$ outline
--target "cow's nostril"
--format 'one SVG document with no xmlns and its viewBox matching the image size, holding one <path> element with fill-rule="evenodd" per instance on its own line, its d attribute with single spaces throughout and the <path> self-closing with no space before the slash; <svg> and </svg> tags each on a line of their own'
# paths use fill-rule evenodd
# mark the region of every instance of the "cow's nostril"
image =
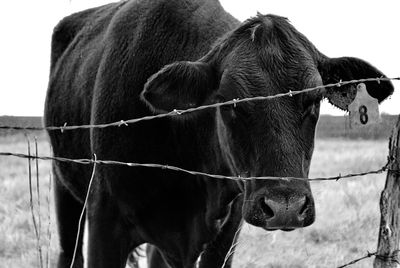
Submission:
<svg viewBox="0 0 400 268">
<path fill-rule="evenodd" d="M 310 203 L 310 199 L 307 197 L 305 197 L 304 203 L 301 208 L 299 212 L 299 215 L 303 217 L 305 216 L 307 215 L 305 215 L 309 207 Z"/>
<path fill-rule="evenodd" d="M 266 219 L 270 219 L 274 217 L 274 215 L 275 215 L 273 210 L 272 209 L 268 204 L 267 200 L 269 199 L 265 198 L 261 198 L 260 201 L 260 205 L 261 209 L 266 216 Z"/>
</svg>

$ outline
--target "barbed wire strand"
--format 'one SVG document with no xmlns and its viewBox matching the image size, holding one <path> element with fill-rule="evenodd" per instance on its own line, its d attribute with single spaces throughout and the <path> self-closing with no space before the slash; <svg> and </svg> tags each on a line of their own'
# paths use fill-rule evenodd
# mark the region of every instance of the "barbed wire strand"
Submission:
<svg viewBox="0 0 400 268">
<path fill-rule="evenodd" d="M 224 261 L 221 267 L 221 268 L 225 268 L 225 267 L 229 261 L 229 260 L 236 251 L 236 247 L 238 246 L 239 242 L 238 237 L 239 233 L 242 228 L 243 224 L 243 221 L 241 221 L 238 227 L 238 228 L 235 233 L 230 247 L 227 253 L 224 258 Z"/>
<path fill-rule="evenodd" d="M 30 210 L 34 229 L 34 232 L 36 240 L 36 245 L 38 253 L 38 261 L 41 268 L 43 268 L 42 250 L 41 246 L 40 235 L 40 231 L 36 218 L 34 204 L 33 197 L 32 176 L 32 169 L 31 160 L 35 158 L 28 157 L 28 167 L 29 197 Z M 27 139 L 27 146 L 28 156 L 31 156 L 31 147 L 29 139 Z M 40 207 L 38 212 L 40 216 Z"/>
<path fill-rule="evenodd" d="M 385 77 L 380 77 L 378 78 L 369 78 L 345 81 L 318 86 L 297 91 L 291 91 L 268 96 L 259 96 L 240 99 L 234 99 L 229 101 L 223 102 L 200 106 L 183 110 L 174 109 L 173 111 L 156 115 L 146 116 L 138 118 L 126 120 L 120 120 L 115 122 L 102 124 L 98 124 L 78 125 L 68 126 L 66 121 L 63 126 L 34 127 L 6 126 L 0 126 L 0 129 L 19 130 L 45 130 L 50 131 L 59 130 L 63 132 L 67 130 L 84 129 L 104 128 L 115 127 L 128 126 L 142 121 L 146 121 L 168 117 L 181 115 L 197 111 L 229 105 L 235 105 L 246 102 L 268 100 L 287 96 L 291 97 L 297 95 L 322 89 L 345 86 L 345 85 L 359 83 L 377 81 L 375 82 L 398 80 L 400 81 L 400 77 L 387 78 Z"/>
<path fill-rule="evenodd" d="M 81 231 L 81 227 L 83 218 L 84 216 L 88 201 L 91 189 L 92 184 L 93 182 L 96 169 L 96 162 L 97 158 L 96 154 L 93 154 L 94 157 L 93 166 L 91 177 L 89 181 L 88 187 L 84 202 L 80 215 L 78 223 L 78 228 L 76 236 L 75 244 L 74 248 L 73 255 L 70 266 L 70 268 L 73 268 L 74 266 L 75 261 L 77 252 L 78 251 L 79 239 Z"/>
<path fill-rule="evenodd" d="M 53 173 L 49 172 L 49 181 L 48 186 L 46 199 L 47 207 L 47 232 L 46 230 L 47 236 L 47 241 L 46 260 L 46 268 L 50 268 L 50 252 L 52 236 L 52 232 L 51 228 L 52 226 L 51 207 L 51 198 L 50 198 L 52 191 L 52 174 Z"/>
<path fill-rule="evenodd" d="M 203 176 L 216 179 L 226 179 L 239 181 L 254 180 L 284 180 L 288 181 L 293 180 L 322 181 L 337 181 L 341 179 L 363 176 L 371 174 L 378 174 L 387 171 L 389 166 L 396 160 L 392 158 L 389 158 L 386 164 L 382 167 L 378 169 L 365 172 L 355 173 L 350 173 L 348 174 L 328 177 L 306 178 L 284 177 L 271 177 L 267 176 L 257 177 L 252 177 L 230 176 L 215 174 L 211 174 L 203 172 L 189 170 L 174 166 L 150 163 L 135 163 L 110 160 L 84 159 L 72 159 L 60 157 L 44 156 L 37 156 L 19 153 L 4 152 L 0 152 L 0 156 L 12 156 L 20 158 L 36 159 L 45 160 L 51 160 L 61 162 L 66 162 L 80 164 L 87 164 L 114 165 L 133 167 L 137 167 L 154 168 L 166 170 L 170 170 L 189 174 Z"/>
<path fill-rule="evenodd" d="M 41 217 L 41 213 L 40 190 L 40 186 L 39 177 L 40 179 L 39 172 L 39 163 L 38 158 L 35 158 L 36 179 L 36 190 L 37 198 L 38 216 L 38 229 L 41 230 L 42 228 Z M 37 137 L 34 137 L 35 151 L 35 156 L 38 157 L 38 148 Z M 41 231 L 40 233 L 39 231 L 39 241 L 40 239 Z"/>
<path fill-rule="evenodd" d="M 353 265 L 358 262 L 360 261 L 377 255 L 377 252 L 372 252 L 374 253 L 367 252 L 367 255 L 364 256 L 353 260 L 343 265 L 336 267 L 338 268 L 342 268 L 347 267 Z"/>
<path fill-rule="evenodd" d="M 358 262 L 365 259 L 375 256 L 376 258 L 381 260 L 385 262 L 391 262 L 395 263 L 400 264 L 398 259 L 398 255 L 400 251 L 400 250 L 396 250 L 392 253 L 393 254 L 388 256 L 386 255 L 380 255 L 376 252 L 366 252 L 368 253 L 364 256 L 353 260 L 343 265 L 336 267 L 338 268 L 342 268 L 347 267 L 353 265 Z"/>
</svg>

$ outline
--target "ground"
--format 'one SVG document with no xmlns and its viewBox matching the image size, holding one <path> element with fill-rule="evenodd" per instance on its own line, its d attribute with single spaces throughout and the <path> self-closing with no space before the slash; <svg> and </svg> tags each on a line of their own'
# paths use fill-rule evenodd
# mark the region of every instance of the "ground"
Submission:
<svg viewBox="0 0 400 268">
<path fill-rule="evenodd" d="M 380 174 L 326 182 L 312 182 L 312 188 L 315 198 L 317 215 L 316 222 L 310 227 L 290 232 L 269 232 L 244 224 L 234 260 L 234 267 L 239 268 L 328 267 L 336 267 L 376 250 L 379 222 L 379 198 L 385 182 L 386 174 Z M 37 244 L 30 207 L 28 160 L 11 157 L 0 156 L 0 267 L 41 267 Z M 366 171 L 382 167 L 386 162 L 388 150 L 388 140 L 317 139 L 311 168 L 310 177 L 334 176 L 343 174 Z M 50 161 L 39 161 L 40 207 L 40 239 L 43 268 L 49 263 L 54 265 L 57 249 L 57 238 L 51 188 L 49 183 L 50 173 Z M 0 136 L 0 151 L 27 153 L 27 139 L 31 140 L 31 152 L 35 152 L 34 133 L 27 138 L 22 135 Z M 37 225 L 39 225 L 35 167 L 36 163 L 32 162 L 33 203 L 35 210 Z M 50 155 L 50 148 L 44 135 L 39 135 L 38 147 L 39 155 Z M 371 267 L 373 257 L 351 267 Z"/>
</svg>

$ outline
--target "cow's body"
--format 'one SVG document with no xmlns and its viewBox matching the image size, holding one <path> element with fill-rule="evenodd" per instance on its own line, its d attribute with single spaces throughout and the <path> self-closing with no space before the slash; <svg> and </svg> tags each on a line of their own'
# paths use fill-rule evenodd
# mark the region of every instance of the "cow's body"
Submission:
<svg viewBox="0 0 400 268">
<path fill-rule="evenodd" d="M 206 55 L 205 60 L 212 58 L 216 52 L 208 53 L 218 38 L 239 26 L 239 22 L 223 10 L 219 3 L 211 0 L 179 1 L 138 0 L 111 4 L 81 12 L 67 17 L 56 27 L 53 35 L 51 73 L 45 111 L 45 125 L 77 125 L 106 123 L 145 116 L 158 111 L 149 100 L 152 96 L 152 83 L 148 84 L 147 95 L 140 96 L 149 77 L 167 65 L 177 61 L 188 60 L 194 61 Z M 220 267 L 241 220 L 242 199 L 240 185 L 233 181 L 212 179 L 159 169 L 98 165 L 88 207 L 89 231 L 89 267 L 124 267 L 129 252 L 144 242 L 155 245 L 160 251 L 154 248 L 151 267 L 166 267 L 163 258 L 173 267 L 191 267 L 202 252 L 200 267 Z M 219 109 L 211 109 L 183 119 L 167 118 L 137 123 L 133 125 L 100 129 L 49 132 L 55 156 L 74 158 L 93 158 L 94 153 L 98 159 L 129 162 L 165 164 L 215 174 L 234 175 L 307 176 L 316 120 L 310 121 L 300 145 L 296 139 L 289 138 L 283 143 L 274 142 L 271 137 L 269 155 L 282 155 L 266 161 L 265 156 L 236 151 L 225 143 L 227 139 L 225 117 Z M 67 163 L 54 163 L 55 189 L 61 248 L 59 267 L 69 267 L 79 215 L 93 167 Z M 278 114 L 286 116 L 285 101 L 274 108 L 284 110 L 267 113 L 274 125 L 271 129 L 282 137 L 285 133 L 285 123 L 272 117 Z M 264 226 L 256 209 L 245 204 L 244 210 L 250 223 L 267 228 L 280 228 L 280 223 Z M 306 39 L 298 41 L 308 51 L 305 58 L 311 62 L 326 59 Z M 312 205 L 308 190 L 303 190 L 307 197 L 295 202 L 295 208 L 309 211 Z M 256 42 L 258 29 L 249 24 L 249 29 L 243 32 Z M 317 82 L 298 84 L 304 87 L 336 79 L 335 75 L 322 77 Z M 308 68 L 314 72 L 329 72 L 329 67 Z M 249 184 L 245 188 L 260 193 L 258 184 Z M 268 95 L 280 92 L 273 90 L 269 92 L 260 91 L 253 95 Z M 301 157 L 288 165 L 290 154 Z M 266 145 L 255 140 L 256 151 Z M 80 267 L 82 257 L 79 253 L 75 266 Z M 311 213 L 304 224 L 309 225 L 313 220 Z M 229 47 L 228 37 L 219 42 Z M 291 135 L 300 135 L 301 131 L 290 130 Z M 270 17 L 270 21 L 280 22 L 281 18 Z M 282 192 L 281 186 L 272 185 L 270 189 L 278 189 Z M 265 202 L 274 209 L 274 202 Z M 282 71 L 290 67 L 278 66 Z M 291 224 L 281 227 L 292 229 Z M 350 76 L 355 78 L 365 73 Z"/>
<path fill-rule="evenodd" d="M 139 100 L 139 96 L 148 77 L 166 65 L 177 60 L 195 60 L 207 52 L 216 39 L 239 23 L 213 1 L 185 6 L 173 1 L 147 1 L 132 1 L 127 3 L 112 4 L 68 17 L 55 29 L 52 59 L 52 78 L 49 89 L 46 116 L 46 125 L 63 125 L 66 121 L 69 125 L 96 124 L 149 115 L 149 110 Z M 134 226 L 138 221 L 141 231 L 137 229 L 134 244 L 123 250 L 127 252 L 145 241 L 156 244 L 160 248 L 170 249 L 174 247 L 184 259 L 188 256 L 196 258 L 204 243 L 216 234 L 215 220 L 225 215 L 228 204 L 238 193 L 233 182 L 204 181 L 198 178 L 164 170 L 119 168 L 98 166 L 98 174 L 112 172 L 123 173 L 113 175 L 113 179 L 107 182 L 98 176 L 95 183 L 100 183 L 121 201 L 132 206 L 119 216 L 128 219 L 126 224 Z M 195 122 L 191 125 L 171 125 L 167 119 L 112 129 L 67 131 L 63 134 L 55 132 L 50 133 L 55 155 L 77 158 L 93 158 L 93 152 L 100 159 L 110 159 L 131 162 L 169 164 L 193 170 L 202 170 L 204 166 L 211 166 L 208 172 L 226 174 L 228 169 L 221 163 L 215 163 L 216 158 L 209 156 L 216 154 L 214 145 L 201 137 L 197 126 L 208 127 L 206 122 Z M 55 163 L 58 184 L 64 184 L 81 202 L 86 193 L 91 167 L 69 164 Z M 121 232 L 113 239 L 120 240 L 130 234 Z M 109 224 L 113 227 L 118 220 L 113 218 Z M 70 228 L 76 227 L 76 222 L 71 219 Z M 211 16 L 208 21 L 203 19 L 209 12 Z M 225 184 L 230 184 L 231 190 L 227 192 Z M 63 213 L 68 213 L 68 208 L 62 207 Z M 211 189 L 209 198 L 206 193 L 207 188 Z M 67 259 L 72 252 L 66 252 Z M 192 225 L 197 231 L 187 227 Z M 196 260 L 184 260 L 190 263 Z M 65 76 L 65 80 L 58 77 Z"/>
</svg>

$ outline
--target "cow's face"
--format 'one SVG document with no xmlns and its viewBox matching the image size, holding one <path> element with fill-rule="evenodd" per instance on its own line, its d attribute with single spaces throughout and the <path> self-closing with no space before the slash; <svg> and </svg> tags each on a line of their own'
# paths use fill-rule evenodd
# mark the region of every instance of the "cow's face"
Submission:
<svg viewBox="0 0 400 268">
<path fill-rule="evenodd" d="M 379 77 L 383 74 L 364 61 L 353 58 L 329 59 L 322 54 L 302 35 L 293 28 L 284 18 L 273 16 L 259 16 L 246 22 L 219 42 L 210 53 L 198 62 L 178 62 L 167 66 L 149 79 L 142 96 L 148 105 L 156 112 L 168 112 L 174 109 L 185 109 L 211 103 L 257 96 L 267 96 L 319 86 L 323 84 L 362 78 Z M 215 109 L 215 133 L 224 159 L 234 175 L 287 177 L 307 178 L 313 149 L 315 129 L 319 114 L 319 106 L 321 99 L 325 97 L 336 106 L 345 110 L 354 97 L 352 86 L 338 90 L 320 90 L 292 96 L 287 96 L 271 100 L 244 102 Z M 255 180 L 247 181 L 244 186 L 243 218 L 249 223 L 270 230 L 276 229 L 289 230 L 310 225 L 314 221 L 315 215 L 314 203 L 309 184 L 306 180 L 291 179 L 287 180 Z M 394 91 L 390 82 L 366 84 L 370 94 L 381 101 Z"/>
</svg>

